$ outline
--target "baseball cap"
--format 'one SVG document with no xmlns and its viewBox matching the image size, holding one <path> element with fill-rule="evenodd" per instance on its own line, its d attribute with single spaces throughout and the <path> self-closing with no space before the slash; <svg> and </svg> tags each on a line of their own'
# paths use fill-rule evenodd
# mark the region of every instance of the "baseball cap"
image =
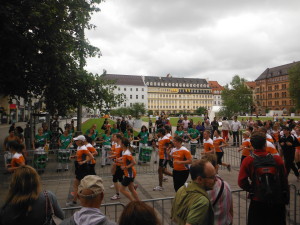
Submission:
<svg viewBox="0 0 300 225">
<path fill-rule="evenodd" d="M 83 136 L 85 135 L 80 135 L 75 138 L 74 139 L 75 141 L 79 140 L 80 141 L 84 141 L 87 139 Z"/>
<path fill-rule="evenodd" d="M 78 195 L 82 197 L 90 198 L 94 198 L 97 195 L 103 192 L 104 192 L 104 188 L 102 179 L 98 176 L 94 175 L 86 175 L 81 181 L 78 187 Z M 82 191 L 87 189 L 90 190 L 94 192 L 94 194 L 89 195 L 85 195 L 81 194 Z"/>
</svg>

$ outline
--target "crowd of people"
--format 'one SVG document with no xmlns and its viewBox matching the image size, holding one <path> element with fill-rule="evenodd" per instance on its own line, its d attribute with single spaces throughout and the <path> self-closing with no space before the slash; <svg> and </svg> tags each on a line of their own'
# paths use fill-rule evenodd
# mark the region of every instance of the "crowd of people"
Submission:
<svg viewBox="0 0 300 225">
<path fill-rule="evenodd" d="M 127 224 L 126 219 L 130 218 L 137 207 L 153 216 L 153 224 L 160 224 L 154 211 L 141 204 L 134 181 L 137 175 L 135 167 L 137 163 L 134 156 L 134 149 L 138 149 L 137 154 L 141 154 L 142 148 L 149 146 L 154 149 L 154 162 L 158 162 L 158 186 L 154 187 L 152 191 L 163 191 L 163 181 L 172 176 L 175 196 L 172 207 L 171 218 L 178 224 L 233 224 L 233 206 L 230 185 L 217 174 L 219 166 L 224 166 L 231 172 L 231 165 L 222 161 L 224 150 L 229 144 L 229 140 L 232 139 L 232 145 L 241 155 L 241 162 L 238 181 L 240 187 L 250 193 L 249 197 L 251 201 L 249 207 L 248 224 L 285 224 L 285 206 L 289 201 L 288 175 L 291 169 L 299 182 L 300 162 L 300 124 L 292 120 L 267 121 L 263 122 L 259 120 L 253 121 L 251 117 L 242 124 L 235 115 L 231 124 L 225 116 L 220 124 L 216 117 L 211 122 L 208 117 L 196 124 L 186 116 L 178 119 L 176 131 L 172 134 L 172 126 L 167 115 L 162 115 L 155 118 L 155 125 L 150 117 L 148 127 L 142 126 L 136 137 L 133 131 L 134 122 L 131 117 L 119 119 L 112 126 L 106 118 L 101 128 L 105 133 L 99 134 L 95 123 L 85 134 L 73 138 L 71 129 L 68 125 L 59 139 L 59 145 L 61 149 L 66 149 L 73 145 L 77 147 L 76 153 L 69 157 L 75 160 L 75 175 L 73 197 L 72 201 L 68 202 L 66 206 L 76 206 L 78 198 L 83 208 L 61 224 L 82 224 L 90 219 L 88 215 L 94 215 L 95 220 L 102 224 L 110 224 L 105 217 L 98 209 L 103 199 L 104 188 L 101 179 L 96 174 L 95 169 L 97 152 L 94 146 L 101 145 L 101 167 L 110 165 L 112 174 L 112 187 L 117 192 L 110 200 L 120 199 L 122 194 L 132 202 L 125 208 L 118 224 Z M 5 146 L 13 155 L 9 171 L 14 172 L 13 179 L 20 174 L 16 171 L 25 170 L 37 176 L 30 166 L 26 166 L 26 157 L 22 156 L 23 146 L 19 139 L 14 139 L 11 133 Z M 22 203 L 26 207 L 24 212 L 28 219 L 34 204 L 40 204 L 50 196 L 54 209 L 57 208 L 55 215 L 63 219 L 52 193 L 42 193 L 38 184 L 35 197 Z M 37 148 L 46 145 L 48 133 L 41 127 L 32 145 Z M 2 210 L 11 213 L 16 209 L 14 204 L 18 204 L 10 194 Z M 263 217 L 267 215 L 271 215 L 278 211 L 272 218 L 272 223 Z M 268 188 L 264 182 L 274 185 Z M 142 223 L 142 217 L 135 220 Z M 200 153 L 196 150 L 201 146 Z M 191 181 L 187 182 L 190 175 Z"/>
</svg>

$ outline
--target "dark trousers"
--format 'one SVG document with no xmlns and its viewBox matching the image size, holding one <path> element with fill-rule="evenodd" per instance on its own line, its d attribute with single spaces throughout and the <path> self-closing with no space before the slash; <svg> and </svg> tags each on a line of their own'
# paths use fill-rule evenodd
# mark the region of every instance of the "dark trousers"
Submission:
<svg viewBox="0 0 300 225">
<path fill-rule="evenodd" d="M 287 177 L 289 174 L 291 169 L 292 169 L 296 177 L 300 176 L 299 175 L 298 169 L 296 167 L 294 161 L 294 157 L 290 156 L 285 156 L 284 159 L 286 169 L 287 173 Z"/>
<path fill-rule="evenodd" d="M 233 144 L 235 145 L 239 145 L 239 131 L 234 131 L 232 132 L 233 136 Z"/>
<path fill-rule="evenodd" d="M 177 191 L 180 187 L 184 185 L 184 184 L 188 178 L 189 174 L 189 170 L 185 170 L 181 171 L 173 170 L 173 183 L 175 191 L 177 192 Z"/>
<path fill-rule="evenodd" d="M 283 204 L 270 204 L 251 200 L 249 207 L 248 217 L 248 221 L 247 225 L 286 225 L 286 212 L 285 205 Z"/>
</svg>

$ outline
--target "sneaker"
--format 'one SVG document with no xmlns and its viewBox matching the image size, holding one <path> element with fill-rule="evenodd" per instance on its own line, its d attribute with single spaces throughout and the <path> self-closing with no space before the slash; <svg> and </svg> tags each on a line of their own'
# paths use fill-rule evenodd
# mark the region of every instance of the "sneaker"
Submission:
<svg viewBox="0 0 300 225">
<path fill-rule="evenodd" d="M 134 189 L 136 190 L 138 188 L 138 184 L 134 184 Z"/>
<path fill-rule="evenodd" d="M 168 181 L 168 177 L 164 176 L 163 177 L 163 181 L 166 181 L 164 182 Z"/>
<path fill-rule="evenodd" d="M 77 205 L 77 202 L 73 201 L 69 202 L 67 202 L 66 205 L 68 207 L 73 207 Z"/>
<path fill-rule="evenodd" d="M 160 186 L 158 186 L 154 188 L 153 187 L 153 191 L 160 191 L 164 190 L 164 188 Z"/>
<path fill-rule="evenodd" d="M 114 188 L 114 184 L 113 183 L 110 187 L 110 189 L 113 189 Z"/>
<path fill-rule="evenodd" d="M 231 165 L 227 165 L 227 169 L 230 173 L 231 171 Z"/>
<path fill-rule="evenodd" d="M 112 199 L 110 200 L 115 200 L 120 199 L 120 195 L 116 194 L 110 198 Z"/>
</svg>

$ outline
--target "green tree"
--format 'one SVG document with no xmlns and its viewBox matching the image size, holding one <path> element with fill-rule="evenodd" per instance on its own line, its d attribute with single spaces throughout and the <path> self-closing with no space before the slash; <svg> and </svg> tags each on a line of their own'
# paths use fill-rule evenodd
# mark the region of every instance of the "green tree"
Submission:
<svg viewBox="0 0 300 225">
<path fill-rule="evenodd" d="M 144 103 L 135 103 L 130 107 L 129 108 L 130 114 L 137 119 L 141 118 L 140 117 L 146 113 L 146 109 Z"/>
<path fill-rule="evenodd" d="M 249 90 L 245 84 L 246 80 L 243 78 L 241 78 L 237 75 L 235 75 L 232 80 L 230 84 L 231 85 L 225 85 L 224 89 L 222 92 L 223 108 L 220 113 L 225 116 L 231 116 L 235 114 L 251 112 L 251 106 L 253 103 L 252 94 L 251 90 Z"/>
<path fill-rule="evenodd" d="M 300 109 L 300 72 L 300 63 L 298 63 L 288 71 L 289 77 L 289 91 L 291 99 L 295 102 L 295 105 L 296 109 Z"/>
<path fill-rule="evenodd" d="M 197 108 L 196 113 L 201 115 L 206 113 L 206 111 L 207 111 L 205 107 L 199 106 L 201 107 Z"/>
</svg>

